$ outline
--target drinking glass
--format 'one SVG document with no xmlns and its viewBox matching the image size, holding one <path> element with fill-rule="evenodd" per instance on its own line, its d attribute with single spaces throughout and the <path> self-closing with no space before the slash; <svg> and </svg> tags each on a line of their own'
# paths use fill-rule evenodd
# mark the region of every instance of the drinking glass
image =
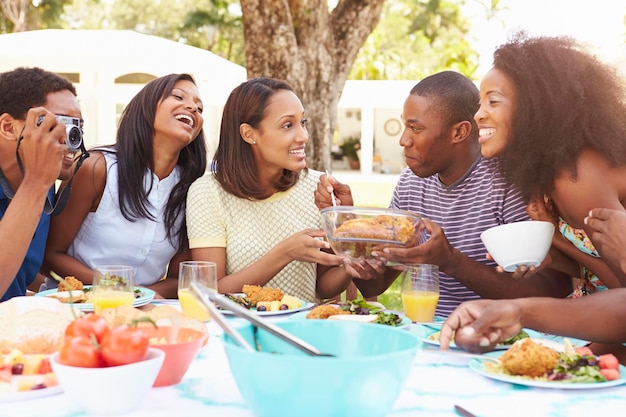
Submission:
<svg viewBox="0 0 626 417">
<path fill-rule="evenodd" d="M 412 265 L 405 265 L 404 269 L 401 274 L 401 295 L 404 313 L 413 322 L 431 322 L 434 320 L 435 312 L 439 297 L 439 271 L 438 266 L 427 264 L 416 264 Z"/>
<path fill-rule="evenodd" d="M 93 289 L 92 287 L 93 295 L 92 300 L 94 307 L 94 312 L 97 314 L 106 308 L 114 308 L 120 306 L 132 306 L 134 301 L 134 268 L 130 266 L 118 265 L 103 265 L 94 268 Z"/>
<path fill-rule="evenodd" d="M 180 263 L 178 281 L 178 297 L 183 312 L 186 316 L 203 321 L 207 321 L 211 320 L 209 312 L 193 294 L 190 289 L 190 285 L 193 281 L 203 287 L 217 291 L 217 264 L 213 262 L 203 261 L 185 261 Z"/>
</svg>

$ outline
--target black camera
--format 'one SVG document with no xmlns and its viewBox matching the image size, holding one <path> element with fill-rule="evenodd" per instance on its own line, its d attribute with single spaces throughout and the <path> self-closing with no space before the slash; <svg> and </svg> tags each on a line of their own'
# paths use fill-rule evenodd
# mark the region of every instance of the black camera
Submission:
<svg viewBox="0 0 626 417">
<path fill-rule="evenodd" d="M 83 132 L 81 126 L 81 119 L 64 116 L 55 115 L 57 122 L 65 124 L 66 128 L 66 135 L 65 142 L 67 146 L 70 151 L 78 151 L 82 148 L 83 140 Z M 37 121 L 37 125 L 40 125 L 42 121 L 45 116 L 41 115 Z"/>
</svg>

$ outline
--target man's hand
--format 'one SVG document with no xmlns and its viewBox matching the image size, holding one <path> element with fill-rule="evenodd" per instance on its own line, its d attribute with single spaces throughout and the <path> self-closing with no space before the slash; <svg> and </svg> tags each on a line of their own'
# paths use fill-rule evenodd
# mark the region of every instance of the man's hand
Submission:
<svg viewBox="0 0 626 417">
<path fill-rule="evenodd" d="M 352 206 L 353 204 L 353 200 L 350 187 L 337 181 L 334 177 L 322 174 L 318 183 L 316 191 L 314 191 L 315 203 L 320 210 L 333 205 L 331 194 L 334 194 L 337 205 Z"/>
<path fill-rule="evenodd" d="M 29 109 L 22 134 L 23 138 L 20 144 L 19 151 L 24 169 L 24 179 L 40 183 L 45 187 L 50 187 L 59 176 L 62 167 L 63 161 L 68 149 L 65 143 L 65 126 L 61 123 L 57 123 L 56 118 L 43 107 Z M 44 116 L 39 125 L 37 123 L 40 116 Z"/>
<path fill-rule="evenodd" d="M 463 303 L 447 318 L 442 327 L 440 341 L 440 349 L 448 349 L 453 336 L 456 345 L 470 352 L 480 353 L 492 350 L 500 342 L 518 334 L 522 328 L 522 312 L 516 300 L 476 300 Z"/>
</svg>

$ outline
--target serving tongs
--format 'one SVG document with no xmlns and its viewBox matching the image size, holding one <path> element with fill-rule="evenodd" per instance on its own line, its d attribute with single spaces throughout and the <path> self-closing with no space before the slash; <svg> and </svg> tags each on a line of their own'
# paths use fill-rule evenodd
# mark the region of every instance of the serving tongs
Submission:
<svg viewBox="0 0 626 417">
<path fill-rule="evenodd" d="M 314 356 L 323 356 L 330 357 L 335 355 L 323 353 L 303 340 L 287 332 L 281 328 L 251 313 L 244 307 L 211 289 L 202 286 L 192 281 L 190 285 L 192 291 L 207 308 L 211 315 L 224 330 L 231 337 L 243 348 L 250 351 L 255 351 L 246 340 L 242 337 L 240 333 L 233 329 L 227 321 L 226 317 L 219 311 L 215 304 L 234 313 L 235 315 L 248 321 L 255 327 L 261 328 L 309 355 Z"/>
</svg>

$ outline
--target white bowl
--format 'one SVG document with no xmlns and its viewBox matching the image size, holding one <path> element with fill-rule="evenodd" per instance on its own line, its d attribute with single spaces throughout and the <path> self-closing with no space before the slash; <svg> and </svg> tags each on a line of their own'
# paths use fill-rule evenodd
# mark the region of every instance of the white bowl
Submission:
<svg viewBox="0 0 626 417">
<path fill-rule="evenodd" d="M 513 272 L 520 266 L 538 266 L 545 258 L 550 248 L 555 228 L 551 222 L 539 221 L 523 221 L 496 226 L 484 231 L 480 236 L 486 248 L 496 262 L 507 272 Z"/>
<path fill-rule="evenodd" d="M 90 415 L 109 416 L 123 414 L 137 409 L 155 381 L 165 357 L 165 352 L 155 348 L 149 348 L 146 358 L 142 361 L 120 366 L 97 368 L 86 368 L 64 365 L 58 362 L 58 352 L 54 353 L 50 360 L 52 368 L 64 392 Z"/>
</svg>

